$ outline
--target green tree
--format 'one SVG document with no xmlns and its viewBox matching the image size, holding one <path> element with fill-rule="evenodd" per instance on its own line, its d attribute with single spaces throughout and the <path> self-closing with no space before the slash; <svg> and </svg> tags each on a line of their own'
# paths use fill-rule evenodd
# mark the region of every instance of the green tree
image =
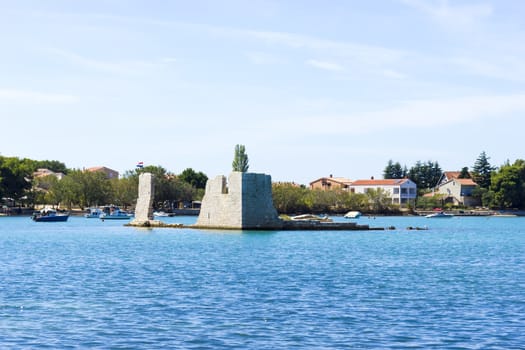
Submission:
<svg viewBox="0 0 525 350">
<path fill-rule="evenodd" d="M 74 169 L 69 172 L 65 177 L 56 184 L 59 185 L 59 192 L 64 200 L 66 200 L 68 208 L 74 205 L 77 205 L 82 208 L 107 204 L 112 195 L 112 187 L 110 182 L 104 173 L 96 171 L 95 172 L 85 171 Z"/>
<path fill-rule="evenodd" d="M 389 160 L 388 163 L 383 172 L 383 178 L 386 179 L 401 179 L 405 177 L 406 177 L 406 167 L 402 167 L 399 162 L 394 163 L 392 160 Z"/>
<path fill-rule="evenodd" d="M 476 199 L 483 207 L 493 207 L 494 205 L 494 191 L 484 188 L 477 186 L 473 189 L 472 193 L 472 197 Z"/>
<path fill-rule="evenodd" d="M 525 160 L 516 160 L 514 164 L 507 164 L 501 167 L 498 172 L 493 172 L 492 176 L 490 189 L 494 192 L 493 205 L 499 208 L 525 208 Z"/>
<path fill-rule="evenodd" d="M 341 197 L 343 204 L 344 211 L 356 210 L 357 211 L 367 211 L 369 206 L 369 200 L 367 195 L 362 193 L 352 193 L 344 190 L 342 194 L 341 192 Z"/>
<path fill-rule="evenodd" d="M 56 183 L 56 185 L 50 190 L 53 194 L 56 204 L 61 203 L 68 208 L 71 208 L 76 205 L 81 205 L 81 198 L 82 186 L 80 181 L 78 181 L 79 174 L 79 170 L 71 170 L 69 174 Z"/>
<path fill-rule="evenodd" d="M 431 197 L 425 196 L 419 196 L 417 199 L 416 207 L 420 209 L 427 210 L 433 209 L 435 208 L 442 207 L 443 205 L 443 196 L 441 195 L 435 195 Z"/>
<path fill-rule="evenodd" d="M 206 183 L 208 179 L 208 178 L 204 173 L 195 171 L 191 168 L 187 168 L 178 176 L 180 180 L 184 181 L 184 182 L 188 183 L 194 187 L 199 189 L 203 189 L 206 187 Z"/>
<path fill-rule="evenodd" d="M 338 201 L 336 191 L 330 190 L 326 191 L 317 189 L 318 190 L 310 190 L 306 192 L 306 196 L 305 201 L 308 205 L 309 211 L 315 213 L 321 213 L 330 212 L 334 210 Z"/>
<path fill-rule="evenodd" d="M 31 182 L 32 174 L 34 171 L 34 162 L 28 159 L 21 160 L 16 157 L 4 157 L 0 156 L 0 198 L 5 197 L 12 198 L 16 201 L 19 201 L 31 187 Z"/>
<path fill-rule="evenodd" d="M 61 172 L 59 173 L 67 174 L 68 170 L 65 164 L 62 162 L 55 160 L 45 160 L 43 161 L 36 161 L 35 164 L 35 170 L 39 168 L 45 168 L 50 170 L 56 173 Z"/>
<path fill-rule="evenodd" d="M 111 179 L 110 181 L 112 188 L 112 197 L 110 202 L 116 205 L 125 209 L 134 204 L 138 197 L 138 178 L 128 177 L 123 176 L 122 178 L 116 179 Z"/>
<path fill-rule="evenodd" d="M 308 211 L 305 201 L 306 194 L 308 190 L 304 188 L 291 183 L 273 183 L 272 186 L 272 193 L 274 205 L 278 212 L 284 214 L 288 214 L 304 212 Z"/>
<path fill-rule="evenodd" d="M 243 172 L 247 172 L 249 167 L 248 160 L 248 156 L 245 151 L 245 146 L 243 145 L 239 145 L 239 144 L 235 146 L 235 148 L 234 159 L 232 163 L 233 172 L 234 171 Z"/>
<path fill-rule="evenodd" d="M 468 167 L 463 167 L 458 177 L 458 178 L 462 179 L 466 179 L 471 178 L 471 176 L 469 172 Z"/>
<path fill-rule="evenodd" d="M 384 212 L 390 209 L 392 201 L 390 196 L 389 196 L 388 192 L 381 188 L 375 189 L 371 188 L 366 192 L 367 198 L 368 196 L 370 206 L 372 211 L 377 213 Z"/>
<path fill-rule="evenodd" d="M 419 191 L 424 191 L 433 187 L 437 184 L 442 175 L 442 171 L 438 163 L 438 162 L 427 161 L 426 163 L 422 163 L 421 161 L 417 161 L 415 165 L 409 170 L 408 176 L 412 181 L 416 183 Z"/>
<path fill-rule="evenodd" d="M 489 161 L 490 157 L 487 157 L 484 150 L 479 156 L 476 161 L 472 169 L 472 178 L 480 187 L 489 189 L 491 182 L 491 176 L 493 172 L 496 168 L 492 167 Z"/>
</svg>

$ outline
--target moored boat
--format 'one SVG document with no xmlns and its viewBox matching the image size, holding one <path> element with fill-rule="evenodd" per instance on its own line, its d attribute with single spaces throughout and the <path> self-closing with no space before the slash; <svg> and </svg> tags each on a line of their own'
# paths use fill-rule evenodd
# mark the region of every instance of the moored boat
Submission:
<svg viewBox="0 0 525 350">
<path fill-rule="evenodd" d="M 454 215 L 445 213 L 441 211 L 442 212 L 438 212 L 430 214 L 425 216 L 427 218 L 450 218 L 454 217 Z"/>
<path fill-rule="evenodd" d="M 348 211 L 344 216 L 344 218 L 351 219 L 357 219 L 362 215 L 361 212 L 357 211 Z"/>
<path fill-rule="evenodd" d="M 55 210 L 50 208 L 45 208 L 37 212 L 35 212 L 31 217 L 32 220 L 36 222 L 63 222 L 68 220 L 69 216 L 69 212 L 59 213 Z"/>
<path fill-rule="evenodd" d="M 326 215 L 320 216 L 321 215 L 307 214 L 303 214 L 301 215 L 296 215 L 289 218 L 293 221 L 309 221 L 328 222 L 332 222 L 332 219 L 330 218 Z"/>
<path fill-rule="evenodd" d="M 104 213 L 103 212 L 100 208 L 89 208 L 88 211 L 88 213 L 84 214 L 84 217 L 87 218 L 100 218 L 100 215 Z"/>
<path fill-rule="evenodd" d="M 131 214 L 117 207 L 110 207 L 109 210 L 104 210 L 104 212 L 99 216 L 101 220 L 128 220 L 133 217 L 133 214 Z"/>
</svg>

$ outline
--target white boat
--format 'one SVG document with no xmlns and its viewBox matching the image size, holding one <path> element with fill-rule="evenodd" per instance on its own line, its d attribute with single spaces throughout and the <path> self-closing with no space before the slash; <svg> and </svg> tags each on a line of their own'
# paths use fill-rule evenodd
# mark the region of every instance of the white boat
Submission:
<svg viewBox="0 0 525 350">
<path fill-rule="evenodd" d="M 424 216 L 427 218 L 451 218 L 455 216 L 451 214 L 447 214 L 443 212 L 437 212 Z"/>
<path fill-rule="evenodd" d="M 89 208 L 88 211 L 88 213 L 84 214 L 84 217 L 87 218 L 100 218 L 100 215 L 104 213 L 103 212 L 100 208 Z"/>
<path fill-rule="evenodd" d="M 111 207 L 109 211 L 104 211 L 99 217 L 102 221 L 107 220 L 128 220 L 133 217 L 133 214 L 131 214 L 125 211 L 120 209 L 117 207 Z"/>
<path fill-rule="evenodd" d="M 361 212 L 357 211 L 348 211 L 344 216 L 344 218 L 351 219 L 357 219 L 362 215 Z"/>
<path fill-rule="evenodd" d="M 328 222 L 332 222 L 332 218 L 331 220 L 327 215 L 322 216 L 311 214 L 301 214 L 303 215 L 299 215 L 290 217 L 291 220 L 296 221 L 311 221 Z"/>
<path fill-rule="evenodd" d="M 157 211 L 153 212 L 153 215 L 157 217 L 167 217 L 171 216 L 167 213 L 163 211 Z"/>
</svg>

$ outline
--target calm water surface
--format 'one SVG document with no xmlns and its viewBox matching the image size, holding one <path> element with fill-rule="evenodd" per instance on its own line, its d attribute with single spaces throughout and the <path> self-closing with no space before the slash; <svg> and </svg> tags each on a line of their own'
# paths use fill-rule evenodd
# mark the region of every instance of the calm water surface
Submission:
<svg viewBox="0 0 525 350">
<path fill-rule="evenodd" d="M 360 218 L 360 222 L 380 227 L 395 226 L 397 230 L 361 232 L 229 232 L 182 229 L 140 229 L 124 227 L 123 223 L 73 217 L 67 223 L 36 223 L 25 217 L 0 217 L 0 349 L 85 348 L 116 349 L 152 349 L 167 348 L 200 349 L 382 348 L 525 349 L 525 218 L 465 218 L 442 219 L 408 218 Z M 192 223 L 195 217 L 174 217 L 165 221 Z M 427 231 L 409 231 L 408 226 L 428 227 Z"/>
</svg>

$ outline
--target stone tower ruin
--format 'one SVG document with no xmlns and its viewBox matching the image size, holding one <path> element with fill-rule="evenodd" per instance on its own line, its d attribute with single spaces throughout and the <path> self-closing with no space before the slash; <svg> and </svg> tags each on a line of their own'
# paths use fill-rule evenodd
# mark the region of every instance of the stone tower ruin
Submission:
<svg viewBox="0 0 525 350">
<path fill-rule="evenodd" d="M 219 176 L 208 181 L 206 185 L 206 191 L 203 199 L 199 216 L 195 226 L 201 228 L 242 229 L 252 229 L 271 230 L 283 228 L 283 224 L 273 204 L 272 193 L 271 176 L 264 174 L 237 172 L 232 172 L 226 181 L 226 176 Z"/>
</svg>

